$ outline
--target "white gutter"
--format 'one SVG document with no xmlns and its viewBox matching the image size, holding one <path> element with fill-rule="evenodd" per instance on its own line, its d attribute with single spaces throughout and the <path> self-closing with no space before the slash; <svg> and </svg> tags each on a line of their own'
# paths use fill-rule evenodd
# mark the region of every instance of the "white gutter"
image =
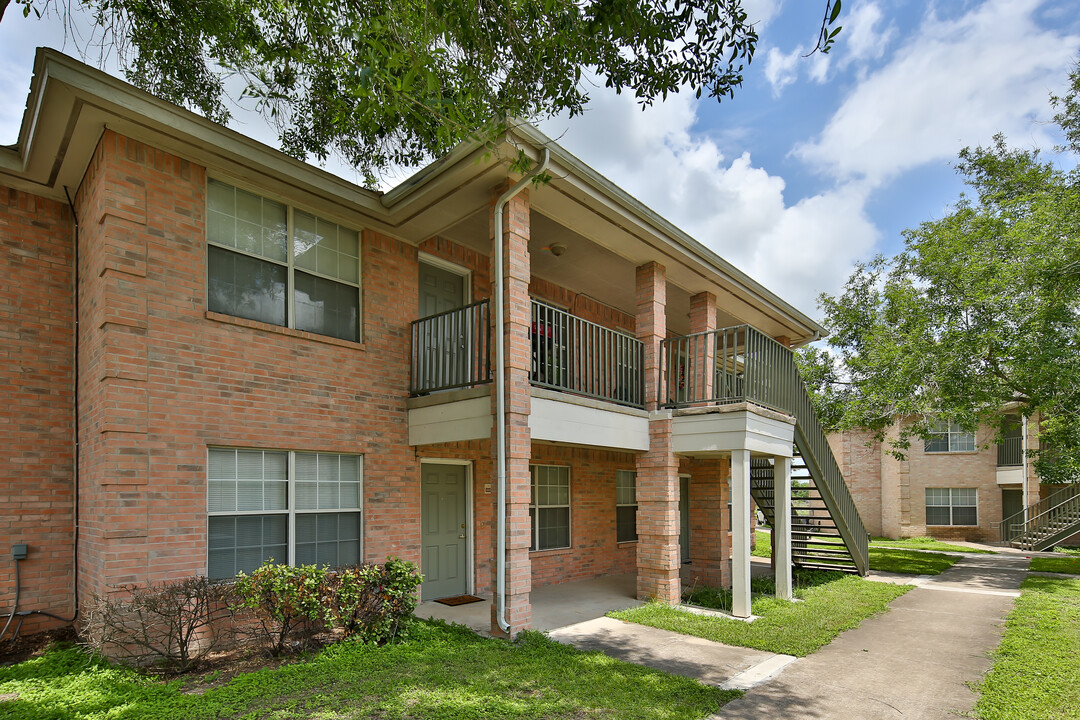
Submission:
<svg viewBox="0 0 1080 720">
<path fill-rule="evenodd" d="M 494 207 L 495 301 L 495 338 L 496 360 L 495 364 L 497 441 L 496 454 L 497 476 L 497 588 L 498 601 L 496 619 L 499 628 L 505 633 L 510 634 L 510 625 L 506 618 L 505 588 L 506 584 L 506 442 L 504 348 L 505 339 L 503 293 L 503 213 L 506 203 L 523 189 L 526 185 L 547 168 L 550 157 L 549 149 L 545 147 L 540 163 L 500 196 Z"/>
<path fill-rule="evenodd" d="M 1024 514 L 1024 519 L 1025 527 L 1028 520 L 1029 494 L 1028 487 L 1027 439 L 1028 431 L 1027 415 L 1022 415 L 1022 481 Z"/>
</svg>

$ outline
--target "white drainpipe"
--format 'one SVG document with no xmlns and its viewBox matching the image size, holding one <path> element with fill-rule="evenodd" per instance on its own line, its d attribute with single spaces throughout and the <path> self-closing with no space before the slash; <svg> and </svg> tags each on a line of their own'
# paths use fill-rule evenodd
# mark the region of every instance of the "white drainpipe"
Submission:
<svg viewBox="0 0 1080 720">
<path fill-rule="evenodd" d="M 510 634 L 510 625 L 506 618 L 505 588 L 506 584 L 506 457 L 505 388 L 505 343 L 503 292 L 503 213 L 506 203 L 517 194 L 535 177 L 547 169 L 549 161 L 549 149 L 544 147 L 541 162 L 511 187 L 497 200 L 494 209 L 495 281 L 494 287 L 495 303 L 495 338 L 496 360 L 495 364 L 497 443 L 496 453 L 497 473 L 497 586 L 498 603 L 496 618 L 499 627 L 504 633 Z"/>
<path fill-rule="evenodd" d="M 1027 441 L 1028 427 L 1027 416 L 1023 414 L 1022 419 L 1022 481 L 1024 514 L 1024 519 L 1025 527 L 1028 520 L 1028 510 L 1029 502 L 1028 479 L 1027 448 Z"/>
</svg>

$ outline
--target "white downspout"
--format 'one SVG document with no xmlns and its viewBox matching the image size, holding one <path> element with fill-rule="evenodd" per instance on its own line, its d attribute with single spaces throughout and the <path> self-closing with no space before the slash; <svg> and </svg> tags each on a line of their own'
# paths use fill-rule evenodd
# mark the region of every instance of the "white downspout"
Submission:
<svg viewBox="0 0 1080 720">
<path fill-rule="evenodd" d="M 1029 495 L 1028 486 L 1028 468 L 1027 457 L 1028 427 L 1027 416 L 1023 414 L 1022 419 L 1022 481 L 1024 514 L 1024 522 L 1026 527 L 1028 520 Z"/>
<path fill-rule="evenodd" d="M 506 618 L 506 601 L 505 596 L 506 572 L 506 451 L 504 347 L 505 340 L 503 294 L 503 211 L 506 203 L 523 189 L 526 185 L 547 168 L 549 161 L 549 149 L 544 147 L 541 162 L 506 191 L 497 201 L 494 208 L 494 229 L 495 275 L 494 292 L 495 340 L 496 360 L 495 364 L 497 445 L 496 449 L 497 481 L 497 590 L 498 600 L 496 620 L 500 630 L 509 635 L 510 626 Z"/>
</svg>

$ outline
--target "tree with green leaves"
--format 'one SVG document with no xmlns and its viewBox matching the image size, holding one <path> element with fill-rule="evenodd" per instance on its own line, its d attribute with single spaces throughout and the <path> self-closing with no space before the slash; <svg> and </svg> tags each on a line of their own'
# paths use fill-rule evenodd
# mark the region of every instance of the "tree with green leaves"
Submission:
<svg viewBox="0 0 1080 720">
<path fill-rule="evenodd" d="M 891 449 L 901 455 L 915 436 L 926 437 L 935 419 L 950 420 L 971 431 L 982 423 L 1005 429 L 1005 408 L 1030 416 L 1038 412 L 1040 447 L 1034 459 L 1044 482 L 1080 480 L 1080 169 L 1065 170 L 1041 158 L 1038 151 L 1010 147 L 1000 134 L 991 146 L 962 150 L 957 168 L 970 189 L 944 217 L 905 232 L 905 250 L 893 258 L 880 258 L 856 267 L 839 297 L 820 296 L 831 333 L 829 343 L 840 358 L 847 396 L 838 427 L 870 427 L 884 440 L 887 428 L 904 419 Z M 1080 65 L 1070 74 L 1071 88 L 1064 98 L 1051 98 L 1059 112 L 1054 119 L 1065 132 L 1068 145 L 1059 149 L 1074 163 L 1080 156 Z"/>
<path fill-rule="evenodd" d="M 229 118 L 229 100 L 249 99 L 276 125 L 284 151 L 300 158 L 339 155 L 373 183 L 379 171 L 393 165 L 415 165 L 441 155 L 463 140 L 498 138 L 508 117 L 530 121 L 564 112 L 573 117 L 586 108 L 592 81 L 635 96 L 644 106 L 685 89 L 719 99 L 730 97 L 742 81 L 744 66 L 752 60 L 758 36 L 739 0 L 306 0 L 300 3 L 271 0 L 84 0 L 97 25 L 92 44 L 115 52 L 128 79 L 143 89 L 223 123 Z M 816 50 L 827 52 L 838 34 L 841 0 L 826 0 Z M 70 0 L 15 0 L 26 15 L 55 9 L 65 20 L 71 16 Z M 1 19 L 10 0 L 0 0 Z"/>
</svg>

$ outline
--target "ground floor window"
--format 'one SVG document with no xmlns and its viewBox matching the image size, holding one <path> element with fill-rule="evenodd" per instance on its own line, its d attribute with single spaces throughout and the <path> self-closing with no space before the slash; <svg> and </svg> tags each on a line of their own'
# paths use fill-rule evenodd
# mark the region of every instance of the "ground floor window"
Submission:
<svg viewBox="0 0 1080 720">
<path fill-rule="evenodd" d="M 978 524 L 977 515 L 977 491 L 973 488 L 926 488 L 926 524 L 940 526 L 952 525 L 973 526 Z"/>
<path fill-rule="evenodd" d="M 531 473 L 531 492 L 530 515 L 532 530 L 531 551 L 567 548 L 571 546 L 570 523 L 570 468 L 561 466 L 532 465 L 530 469 Z"/>
<path fill-rule="evenodd" d="M 207 574 L 212 579 L 232 578 L 240 571 L 250 572 L 269 559 L 292 564 L 314 564 L 334 566 L 358 564 L 362 557 L 362 456 L 357 455 L 221 448 L 210 448 L 208 454 L 208 541 Z"/>
<path fill-rule="evenodd" d="M 637 540 L 636 519 L 637 512 L 636 489 L 636 471 L 618 470 L 616 474 L 616 535 L 617 542 L 631 542 Z"/>
</svg>

